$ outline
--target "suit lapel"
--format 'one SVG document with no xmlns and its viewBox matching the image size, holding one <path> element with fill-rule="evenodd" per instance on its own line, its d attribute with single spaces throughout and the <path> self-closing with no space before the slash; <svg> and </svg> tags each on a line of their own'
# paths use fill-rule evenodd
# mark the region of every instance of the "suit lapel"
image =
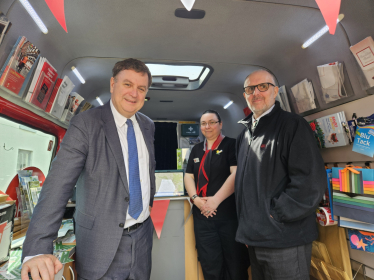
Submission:
<svg viewBox="0 0 374 280">
<path fill-rule="evenodd" d="M 151 134 L 149 123 L 145 122 L 141 116 L 137 112 L 135 115 L 140 128 L 143 135 L 144 140 L 146 144 L 148 151 L 149 155 L 151 153 L 152 149 L 152 140 L 153 138 Z"/>
<path fill-rule="evenodd" d="M 120 175 L 126 190 L 129 194 L 129 190 L 127 177 L 123 154 L 117 129 L 112 112 L 111 111 L 110 102 L 109 102 L 103 106 L 102 116 L 102 120 L 104 121 L 103 129 L 110 148 L 117 163 Z"/>
</svg>

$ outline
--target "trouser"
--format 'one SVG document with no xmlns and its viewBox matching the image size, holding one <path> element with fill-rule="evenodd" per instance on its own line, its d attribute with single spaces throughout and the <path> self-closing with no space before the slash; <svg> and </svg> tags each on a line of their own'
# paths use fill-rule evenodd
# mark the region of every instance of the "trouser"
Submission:
<svg viewBox="0 0 374 280">
<path fill-rule="evenodd" d="M 153 225 L 151 219 L 149 218 L 138 228 L 129 232 L 125 229 L 124 230 L 120 243 L 115 256 L 108 270 L 100 280 L 126 280 L 124 279 L 133 280 L 145 280 L 150 279 L 151 269 L 151 253 L 153 241 Z M 87 280 L 85 279 L 78 276 L 78 280 Z"/>
<path fill-rule="evenodd" d="M 248 250 L 251 263 L 252 276 L 253 280 L 309 280 L 311 259 L 312 243 L 309 244 L 287 248 L 271 248 L 253 247 L 249 246 Z"/>
<path fill-rule="evenodd" d="M 238 224 L 237 220 L 216 220 L 202 219 L 194 218 L 194 228 L 198 258 L 200 262 L 205 280 L 219 280 L 223 279 L 238 280 L 248 280 L 249 257 L 245 246 L 235 241 L 235 236 Z"/>
</svg>

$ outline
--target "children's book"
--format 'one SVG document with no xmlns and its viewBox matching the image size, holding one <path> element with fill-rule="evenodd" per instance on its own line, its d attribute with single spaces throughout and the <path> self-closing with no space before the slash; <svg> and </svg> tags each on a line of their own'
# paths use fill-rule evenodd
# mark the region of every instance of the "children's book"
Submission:
<svg viewBox="0 0 374 280">
<path fill-rule="evenodd" d="M 344 121 L 346 124 L 346 120 L 344 111 L 337 113 L 316 119 L 309 122 L 310 125 L 315 135 L 316 140 L 317 144 L 320 148 L 329 148 L 348 145 L 349 141 L 347 134 L 342 124 Z"/>
</svg>

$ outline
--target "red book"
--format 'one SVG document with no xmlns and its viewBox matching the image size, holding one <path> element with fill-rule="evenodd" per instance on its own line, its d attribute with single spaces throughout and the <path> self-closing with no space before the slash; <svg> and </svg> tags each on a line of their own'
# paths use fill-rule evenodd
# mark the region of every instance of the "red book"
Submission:
<svg viewBox="0 0 374 280">
<path fill-rule="evenodd" d="M 39 55 L 40 51 L 30 42 L 24 37 L 22 37 L 19 42 L 13 53 L 11 58 L 10 58 L 3 74 L 0 80 L 0 85 L 1 85 L 7 88 L 17 95 L 19 94 L 25 80 L 25 79 Z"/>
<path fill-rule="evenodd" d="M 63 80 L 63 79 L 58 78 L 48 102 L 45 111 L 48 113 L 50 113 L 55 100 L 56 100 L 57 94 L 60 86 Z"/>
<path fill-rule="evenodd" d="M 31 103 L 44 110 L 46 107 L 50 97 L 51 96 L 53 87 L 57 78 L 57 71 L 46 61 L 43 65 L 38 80 L 34 89 L 33 92 L 30 102 Z"/>
</svg>

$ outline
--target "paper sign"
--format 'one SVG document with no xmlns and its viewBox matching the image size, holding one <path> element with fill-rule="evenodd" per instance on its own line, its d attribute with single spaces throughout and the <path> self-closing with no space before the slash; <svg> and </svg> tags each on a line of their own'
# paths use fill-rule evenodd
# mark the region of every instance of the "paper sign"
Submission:
<svg viewBox="0 0 374 280">
<path fill-rule="evenodd" d="M 172 196 L 176 190 L 176 188 L 172 180 L 170 179 L 162 179 L 159 190 L 158 191 L 159 194 L 168 195 Z"/>
</svg>

